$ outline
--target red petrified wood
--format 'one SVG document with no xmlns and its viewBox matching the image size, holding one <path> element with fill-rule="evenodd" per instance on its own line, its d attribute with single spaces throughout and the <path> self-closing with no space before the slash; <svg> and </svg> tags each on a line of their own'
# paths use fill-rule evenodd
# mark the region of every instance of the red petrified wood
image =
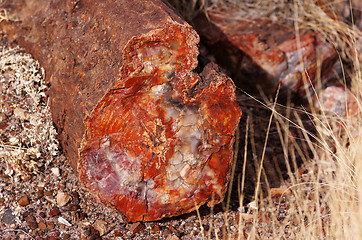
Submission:
<svg viewBox="0 0 362 240">
<path fill-rule="evenodd" d="M 195 19 L 195 25 L 198 31 L 208 45 L 215 50 L 215 54 L 221 64 L 227 69 L 231 71 L 235 81 L 242 81 L 241 85 L 246 87 L 259 85 L 266 93 L 272 93 L 276 90 L 278 85 L 281 84 L 282 88 L 290 90 L 300 96 L 305 96 L 305 89 L 309 88 L 311 83 L 315 84 L 318 78 L 318 71 L 321 70 L 322 81 L 329 77 L 330 70 L 337 59 L 337 55 L 335 50 L 327 44 L 322 42 L 318 34 L 302 30 L 297 35 L 294 28 L 282 23 L 274 22 L 267 18 L 260 18 L 250 19 L 240 18 L 237 11 L 233 9 L 229 10 L 217 8 L 212 10 L 208 11 L 208 19 L 201 15 Z"/>
<path fill-rule="evenodd" d="M 216 65 L 208 64 L 200 75 L 193 71 L 197 65 L 198 45 L 199 38 L 193 29 L 160 0 L 106 0 L 102 1 L 80 0 L 39 0 L 15 1 L 11 0 L 0 5 L 8 11 L 10 16 L 20 20 L 15 22 L 2 22 L 0 27 L 10 40 L 15 40 L 38 59 L 46 71 L 46 78 L 50 86 L 49 91 L 50 106 L 64 151 L 85 187 L 97 196 L 100 201 L 121 211 L 129 221 L 150 221 L 189 212 L 206 203 L 212 206 L 222 201 L 230 175 L 233 152 L 234 133 L 242 113 L 235 101 L 234 83 L 219 71 Z"/>
</svg>

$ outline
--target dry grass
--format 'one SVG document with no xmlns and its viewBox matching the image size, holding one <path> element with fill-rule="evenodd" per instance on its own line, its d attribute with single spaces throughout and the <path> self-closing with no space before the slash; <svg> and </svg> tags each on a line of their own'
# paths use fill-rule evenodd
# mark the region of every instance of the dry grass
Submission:
<svg viewBox="0 0 362 240">
<path fill-rule="evenodd" d="M 213 0 L 207 2 L 194 0 L 188 5 L 195 12 L 221 6 L 240 9 L 240 17 L 265 16 L 294 25 L 297 32 L 302 28 L 307 28 L 321 33 L 325 41 L 333 45 L 338 52 L 341 60 L 349 63 L 349 69 L 344 69 L 344 78 L 340 80 L 347 86 L 347 77 L 350 82 L 350 88 L 354 95 L 358 106 L 356 114 L 344 116 L 333 115 L 323 111 L 314 110 L 312 98 L 308 99 L 312 108 L 308 114 L 315 124 L 318 133 L 314 135 L 304 127 L 297 110 L 285 106 L 288 110 L 286 114 L 282 115 L 275 110 L 275 102 L 261 103 L 269 107 L 272 113 L 269 120 L 276 123 L 281 141 L 289 176 L 288 181 L 278 190 L 282 192 L 275 198 L 263 196 L 260 190 L 260 178 L 266 145 L 261 155 L 258 179 L 254 200 L 249 206 L 247 212 L 239 214 L 239 222 L 228 222 L 227 210 L 225 214 L 226 225 L 234 225 L 238 232 L 237 236 L 229 234 L 227 239 L 362 239 L 362 207 L 361 203 L 362 193 L 362 125 L 361 99 L 362 79 L 361 68 L 362 32 L 351 24 L 346 24 L 338 19 L 332 9 L 334 4 L 338 4 L 344 1 L 304 1 L 300 0 L 288 1 L 276 1 L 270 0 L 260 1 Z M 290 127 L 298 128 L 305 144 L 298 144 L 294 138 L 290 138 Z M 297 164 L 297 155 L 304 160 L 303 173 L 291 171 Z M 241 177 L 240 188 L 240 209 L 245 209 L 243 205 L 243 190 L 246 183 Z M 245 150 L 244 161 L 251 161 L 250 157 Z M 251 129 L 247 129 L 245 139 L 246 143 Z M 178 1 L 178 5 L 185 6 L 185 1 Z M 355 6 L 358 1 L 351 1 L 350 6 Z M 290 115 L 294 115 L 294 121 L 290 120 Z M 312 152 L 313 158 L 307 152 Z M 189 11 L 188 18 L 192 16 Z"/>
</svg>

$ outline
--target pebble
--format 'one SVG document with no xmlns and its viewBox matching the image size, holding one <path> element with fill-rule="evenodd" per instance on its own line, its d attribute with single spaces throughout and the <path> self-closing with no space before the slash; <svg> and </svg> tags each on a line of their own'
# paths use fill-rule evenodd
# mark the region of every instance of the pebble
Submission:
<svg viewBox="0 0 362 240">
<path fill-rule="evenodd" d="M 178 230 L 176 230 L 176 228 L 170 225 L 169 224 L 168 228 L 171 232 L 177 236 L 181 235 L 180 234 Z"/>
<path fill-rule="evenodd" d="M 175 235 L 170 235 L 165 239 L 168 240 L 180 240 L 180 238 Z"/>
<path fill-rule="evenodd" d="M 53 195 L 53 191 L 51 190 L 45 190 L 44 193 L 45 196 L 49 196 L 48 197 Z"/>
<path fill-rule="evenodd" d="M 56 216 L 60 214 L 60 212 L 59 208 L 55 207 L 57 208 L 53 208 L 50 212 L 49 210 L 49 216 L 52 217 Z"/>
<path fill-rule="evenodd" d="M 70 237 L 70 235 L 66 233 L 63 233 L 61 236 L 62 239 L 69 239 Z"/>
<path fill-rule="evenodd" d="M 86 228 L 84 234 L 88 237 L 85 239 L 95 239 L 93 240 L 101 239 L 99 235 L 99 233 L 93 226 L 89 225 L 88 227 L 87 225 L 87 230 Z"/>
<path fill-rule="evenodd" d="M 40 212 L 39 215 L 41 218 L 45 218 L 46 216 L 47 215 L 43 212 Z"/>
<path fill-rule="evenodd" d="M 23 206 L 27 206 L 30 202 L 28 196 L 24 196 L 18 199 L 18 203 L 19 205 L 25 207 Z"/>
<path fill-rule="evenodd" d="M 133 224 L 132 225 L 130 229 L 131 235 L 132 233 L 131 237 L 132 237 L 136 236 L 134 235 L 145 229 L 146 228 L 145 225 L 140 222 L 137 222 Z"/>
<path fill-rule="evenodd" d="M 94 228 L 98 231 L 100 236 L 103 236 L 107 231 L 107 222 L 106 222 L 102 220 L 96 220 L 94 224 Z"/>
<path fill-rule="evenodd" d="M 117 230 L 115 232 L 114 230 L 114 235 L 117 237 L 122 237 L 123 235 L 123 233 L 121 231 Z"/>
<path fill-rule="evenodd" d="M 6 120 L 7 118 L 5 114 L 4 113 L 0 113 L 0 122 L 2 122 Z"/>
<path fill-rule="evenodd" d="M 24 174 L 26 175 L 22 175 L 21 178 L 24 182 L 26 182 L 30 180 L 31 180 L 32 176 L 29 174 Z"/>
<path fill-rule="evenodd" d="M 9 224 L 9 225 L 14 224 L 16 223 L 15 218 L 14 214 L 13 216 L 13 211 L 10 209 L 6 209 L 2 216 L 1 221 L 2 223 Z"/>
<path fill-rule="evenodd" d="M 163 231 L 163 233 L 164 237 L 168 236 L 172 234 L 171 230 L 167 228 L 166 227 Z"/>
<path fill-rule="evenodd" d="M 80 203 L 79 194 L 78 192 L 74 191 L 72 193 L 73 202 L 76 204 L 79 204 Z"/>
<path fill-rule="evenodd" d="M 55 167 L 51 168 L 52 173 L 57 177 L 61 176 L 60 175 L 60 171 L 58 167 Z"/>
<path fill-rule="evenodd" d="M 271 188 L 270 190 L 270 194 L 272 197 L 278 195 L 284 195 L 291 194 L 291 190 L 286 187 L 282 187 L 278 188 Z"/>
<path fill-rule="evenodd" d="M 68 205 L 64 208 L 68 211 L 76 211 L 81 207 L 79 205 L 75 204 L 74 205 L 73 203 Z"/>
<path fill-rule="evenodd" d="M 44 196 L 44 190 L 38 189 L 37 193 L 37 197 L 40 198 Z"/>
<path fill-rule="evenodd" d="M 34 229 L 38 228 L 38 224 L 35 217 L 32 215 L 28 215 L 25 219 L 26 222 L 30 228 L 34 230 Z"/>
<path fill-rule="evenodd" d="M 48 222 L 47 224 L 47 228 L 51 230 L 54 229 L 55 226 L 53 222 Z"/>
<path fill-rule="evenodd" d="M 159 225 L 155 224 L 152 224 L 151 227 L 151 231 L 152 233 L 156 233 L 160 231 L 160 229 Z"/>
<path fill-rule="evenodd" d="M 39 222 L 38 226 L 40 230 L 41 229 L 42 231 L 46 230 L 47 227 L 45 223 L 43 222 Z"/>
<path fill-rule="evenodd" d="M 61 191 L 58 191 L 56 198 L 57 204 L 58 206 L 62 207 L 66 205 L 71 199 L 71 196 Z"/>
<path fill-rule="evenodd" d="M 72 224 L 68 222 L 70 221 L 68 221 L 62 217 L 59 217 L 58 220 L 59 222 L 69 227 L 73 226 L 72 225 Z"/>
<path fill-rule="evenodd" d="M 14 114 L 16 118 L 20 118 L 22 120 L 29 120 L 29 114 L 26 110 L 19 107 L 18 107 L 14 109 L 13 114 Z"/>
</svg>

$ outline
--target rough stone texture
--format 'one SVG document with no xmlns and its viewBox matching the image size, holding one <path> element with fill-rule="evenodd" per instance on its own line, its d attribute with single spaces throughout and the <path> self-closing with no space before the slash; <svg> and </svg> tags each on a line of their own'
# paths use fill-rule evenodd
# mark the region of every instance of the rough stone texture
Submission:
<svg viewBox="0 0 362 240">
<path fill-rule="evenodd" d="M 341 116 L 339 117 L 352 116 L 358 114 L 358 99 L 353 95 L 351 91 L 343 87 L 339 86 L 330 86 L 318 92 L 318 98 L 315 99 L 315 107 L 319 109 L 328 114 L 335 114 Z"/>
<path fill-rule="evenodd" d="M 195 26 L 205 43 L 213 49 L 216 49 L 214 53 L 220 64 L 231 72 L 233 79 L 245 89 L 250 90 L 250 85 L 255 91 L 255 86 L 259 85 L 265 93 L 274 93 L 280 83 L 282 89 L 291 90 L 301 96 L 305 96 L 305 89 L 309 89 L 310 83 L 316 83 L 319 75 L 323 81 L 330 77 L 329 72 L 337 58 L 336 50 L 321 41 L 317 33 L 309 32 L 305 30 L 301 30 L 297 35 L 293 27 L 279 22 L 274 22 L 268 18 L 257 18 L 253 19 L 240 17 L 237 11 L 231 9 L 227 10 L 220 8 L 216 8 L 207 12 L 208 18 L 201 15 L 195 19 Z M 318 62 L 319 58 L 321 65 L 321 75 L 318 74 L 319 69 Z M 306 78 L 302 78 L 306 72 Z"/>
<path fill-rule="evenodd" d="M 199 39 L 195 31 L 165 4 L 156 0 L 141 1 L 119 0 L 96 1 L 84 0 L 51 1 L 2 1 L 0 8 L 4 8 L 15 21 L 1 22 L 0 29 L 10 41 L 15 40 L 35 57 L 46 70 L 46 79 L 50 87 L 48 93 L 51 110 L 63 149 L 73 168 L 78 172 L 81 182 L 98 197 L 100 201 L 121 211 L 129 221 L 145 220 L 150 221 L 189 212 L 206 202 L 212 206 L 222 201 L 230 175 L 233 152 L 234 133 L 242 113 L 235 101 L 235 85 L 213 64 L 208 64 L 200 75 L 193 71 L 197 67 L 198 43 Z"/>
</svg>

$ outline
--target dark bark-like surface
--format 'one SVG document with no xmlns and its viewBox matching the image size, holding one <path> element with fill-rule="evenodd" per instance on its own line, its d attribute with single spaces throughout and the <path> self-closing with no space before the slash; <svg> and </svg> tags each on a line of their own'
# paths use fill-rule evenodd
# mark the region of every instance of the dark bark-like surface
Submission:
<svg viewBox="0 0 362 240">
<path fill-rule="evenodd" d="M 234 133 L 240 118 L 241 112 L 235 101 L 234 84 L 212 64 L 207 65 L 199 76 L 194 70 L 197 65 L 198 45 L 199 38 L 195 31 L 164 3 L 156 0 L 140 1 L 118 0 L 96 1 L 85 0 L 49 1 L 20 1 L 5 1 L 1 5 L 15 21 L 2 22 L 0 26 L 2 31 L 10 41 L 15 41 L 32 54 L 46 70 L 46 79 L 49 86 L 48 96 L 53 117 L 64 152 L 83 184 L 97 196 L 100 201 L 121 211 L 130 221 L 155 220 L 188 212 L 207 202 L 212 206 L 222 201 L 230 175 L 233 152 Z"/>
</svg>

